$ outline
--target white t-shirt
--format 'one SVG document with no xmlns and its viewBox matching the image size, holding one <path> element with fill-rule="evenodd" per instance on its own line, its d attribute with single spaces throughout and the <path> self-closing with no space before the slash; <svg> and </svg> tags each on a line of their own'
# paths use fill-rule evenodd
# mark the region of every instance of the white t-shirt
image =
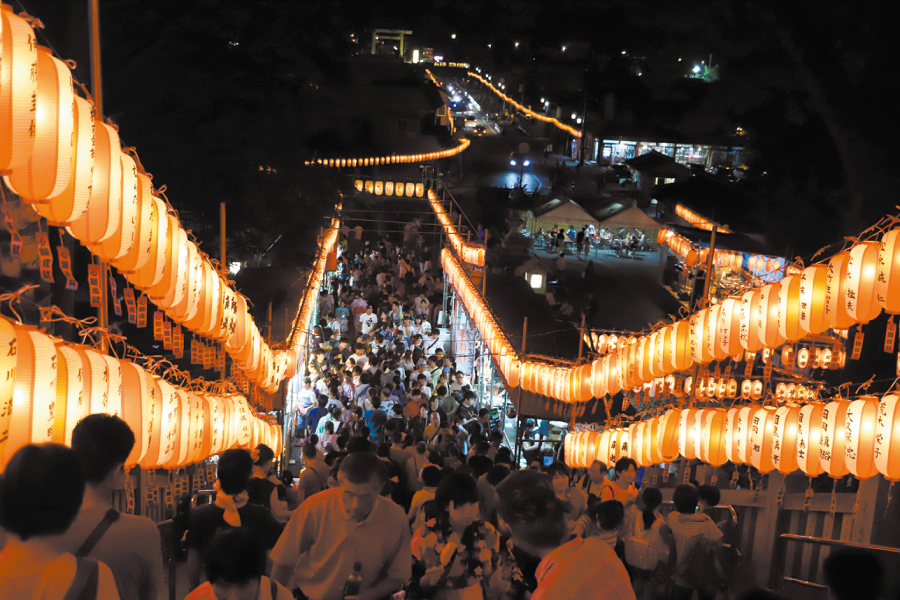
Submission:
<svg viewBox="0 0 900 600">
<path fill-rule="evenodd" d="M 378 317 L 374 313 L 370 314 L 364 314 L 360 318 L 361 329 L 361 333 L 366 334 L 370 333 L 378 322 Z"/>
</svg>

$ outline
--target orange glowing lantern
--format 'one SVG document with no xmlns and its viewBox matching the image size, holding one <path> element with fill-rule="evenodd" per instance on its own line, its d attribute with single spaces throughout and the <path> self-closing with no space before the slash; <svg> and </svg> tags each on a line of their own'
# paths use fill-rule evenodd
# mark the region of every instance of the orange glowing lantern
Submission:
<svg viewBox="0 0 900 600">
<path fill-rule="evenodd" d="M 823 473 L 823 468 L 820 462 L 821 438 L 822 432 L 821 426 L 824 404 L 820 403 L 810 403 L 802 407 L 798 416 L 797 425 L 797 438 L 796 455 L 798 468 L 811 478 Z"/>
<path fill-rule="evenodd" d="M 784 278 L 781 282 L 778 303 L 778 329 L 780 337 L 788 341 L 797 341 L 806 335 L 800 325 L 800 316 L 802 309 L 800 302 L 801 276 L 791 275 Z"/>
<path fill-rule="evenodd" d="M 66 188 L 60 194 L 45 202 L 34 204 L 35 210 L 47 219 L 49 224 L 60 227 L 64 227 L 84 214 L 87 209 L 91 194 L 94 145 L 94 118 L 92 106 L 85 100 L 74 95 L 72 147 L 73 153 L 70 179 Z"/>
<path fill-rule="evenodd" d="M 386 181 L 384 185 L 384 193 L 386 196 L 390 196 L 394 195 L 394 182 L 390 181 Z"/>
<path fill-rule="evenodd" d="M 698 447 L 698 456 L 703 462 L 717 467 L 722 465 L 728 460 L 725 451 L 725 443 L 727 428 L 727 412 L 722 409 L 706 409 L 696 418 L 703 418 L 699 425 L 700 434 L 697 439 Z"/>
<path fill-rule="evenodd" d="M 822 467 L 832 478 L 837 479 L 849 473 L 845 455 L 846 451 L 846 421 L 848 409 L 851 402 L 838 400 L 829 403 L 823 408 L 821 423 L 821 443 L 820 462 Z"/>
<path fill-rule="evenodd" d="M 666 347 L 668 350 L 668 359 L 664 359 L 670 366 L 672 372 L 686 370 L 693 364 L 693 360 L 691 350 L 691 327 L 689 321 L 678 321 L 671 326 Z"/>
<path fill-rule="evenodd" d="M 742 351 L 740 339 L 740 319 L 741 315 L 740 308 L 740 299 L 736 298 L 727 298 L 720 303 L 721 309 L 716 324 L 716 336 L 720 352 L 727 356 L 735 356 Z"/>
<path fill-rule="evenodd" d="M 847 468 L 853 475 L 862 480 L 869 479 L 878 473 L 875 463 L 875 426 L 878 419 L 879 401 L 873 397 L 865 397 L 851 402 L 847 408 L 845 426 L 845 459 Z"/>
<path fill-rule="evenodd" d="M 71 222 L 67 230 L 84 244 L 90 245 L 99 243 L 113 235 L 115 228 L 119 225 L 121 201 L 122 166 L 119 136 L 113 128 L 103 122 L 95 127 L 95 144 L 90 199 L 86 210 L 83 215 Z"/>
<path fill-rule="evenodd" d="M 414 196 L 415 192 L 415 184 L 411 182 L 407 182 L 409 183 L 406 183 L 405 191 L 405 195 L 410 198 Z"/>
<path fill-rule="evenodd" d="M 774 437 L 774 420 L 777 408 L 771 407 L 762 407 L 751 414 L 749 446 L 750 463 L 762 473 L 768 473 L 776 468 L 772 460 Z"/>
<path fill-rule="evenodd" d="M 0 171 L 7 171 L 27 161 L 32 154 L 35 142 L 33 134 L 36 126 L 35 103 L 38 79 L 35 75 L 34 70 L 38 61 L 36 38 L 33 30 L 27 21 L 15 15 L 9 5 L 1 4 L 0 9 L 0 47 L 3 67 L 0 71 L 0 121 L 3 125 L 0 129 Z"/>
<path fill-rule="evenodd" d="M 894 228 L 886 234 L 882 239 L 879 251 L 878 268 L 878 274 L 875 285 L 876 297 L 879 303 L 888 314 L 900 314 L 900 228 Z"/>
<path fill-rule="evenodd" d="M 678 445 L 679 453 L 684 457 L 689 460 L 697 458 L 697 443 L 700 432 L 698 426 L 696 418 L 698 415 L 702 418 L 703 409 L 689 408 L 681 411 L 679 418 L 679 426 Z"/>
<path fill-rule="evenodd" d="M 81 358 L 77 351 L 61 342 L 57 342 L 57 393 L 53 442 L 67 445 L 71 445 L 71 439 L 72 431 L 79 421 L 90 413 L 90 407 L 84 400 L 84 396 Z"/>
<path fill-rule="evenodd" d="M 376 181 L 374 187 L 374 191 L 375 195 L 382 195 L 384 191 L 384 185 L 382 181 Z"/>
<path fill-rule="evenodd" d="M 803 369 L 807 368 L 809 363 L 810 353 L 808 348 L 803 347 L 798 350 L 797 355 L 797 359 L 796 363 L 798 368 Z"/>
<path fill-rule="evenodd" d="M 847 267 L 850 256 L 850 252 L 842 252 L 837 254 L 829 261 L 827 274 L 826 297 L 826 318 L 830 327 L 834 329 L 847 329 L 855 323 L 847 310 L 846 298 L 847 278 Z"/>
<path fill-rule="evenodd" d="M 879 417 L 876 419 L 873 449 L 874 461 L 877 469 L 885 478 L 893 482 L 900 480 L 900 451 L 894 451 L 895 447 L 900 449 L 900 396 L 893 394 L 888 394 L 881 399 L 878 410 Z"/>
<path fill-rule="evenodd" d="M 679 451 L 679 438 L 678 434 L 679 430 L 681 409 L 672 409 L 661 415 L 657 431 L 656 446 L 658 450 L 659 461 L 653 462 L 672 462 L 678 457 Z"/>
<path fill-rule="evenodd" d="M 124 257 L 134 245 L 138 204 L 138 189 L 137 170 L 134 160 L 128 155 L 120 153 L 122 178 L 121 179 L 121 191 L 119 195 L 120 203 L 118 213 L 118 222 L 112 235 L 101 243 L 93 247 L 93 251 L 104 260 L 112 261 Z"/>
<path fill-rule="evenodd" d="M 864 324 L 869 322 L 881 313 L 882 307 L 878 302 L 876 284 L 879 267 L 878 263 L 880 244 L 876 242 L 862 242 L 851 248 L 847 263 L 846 282 L 844 304 L 847 308 L 848 316 L 857 323 Z"/>
<path fill-rule="evenodd" d="M 14 388 L 16 377 L 17 343 L 16 331 L 12 322 L 0 316 L 0 347 L 5 348 L 5 352 L 0 353 L 0 463 L 6 464 L 3 460 L 4 450 L 10 435 L 10 425 L 14 400 Z M 7 17 L 4 12 L 3 17 Z"/>
<path fill-rule="evenodd" d="M 757 334 L 762 345 L 768 348 L 775 348 L 784 342 L 784 338 L 780 334 L 779 329 L 778 312 L 780 289 L 779 283 L 765 285 L 760 291 L 759 296 L 759 311 L 757 323 Z"/>
<path fill-rule="evenodd" d="M 145 265 L 149 262 L 153 250 L 152 241 L 152 224 L 153 204 L 152 187 L 149 177 L 141 173 L 137 173 L 136 208 L 135 206 L 133 241 L 129 250 L 117 260 L 112 261 L 117 270 L 123 273 L 130 273 Z"/>
<path fill-rule="evenodd" d="M 763 347 L 762 341 L 757 334 L 759 327 L 760 311 L 760 290 L 752 290 L 745 293 L 741 298 L 740 321 L 740 341 L 743 348 L 750 352 L 756 352 Z"/>
<path fill-rule="evenodd" d="M 772 422 L 772 440 L 771 458 L 773 467 L 781 473 L 787 475 L 798 469 L 797 456 L 798 428 L 798 421 L 801 407 L 794 405 L 786 405 L 777 409 Z"/>
</svg>

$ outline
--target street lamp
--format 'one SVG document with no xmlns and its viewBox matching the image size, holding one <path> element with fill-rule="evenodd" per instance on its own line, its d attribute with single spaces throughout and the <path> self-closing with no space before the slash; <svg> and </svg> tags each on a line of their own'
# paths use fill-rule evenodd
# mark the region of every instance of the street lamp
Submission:
<svg viewBox="0 0 900 600">
<path fill-rule="evenodd" d="M 572 113 L 571 118 L 573 120 L 575 120 L 577 118 L 577 114 L 576 113 Z"/>
<path fill-rule="evenodd" d="M 514 45 L 517 49 L 519 47 L 519 43 L 517 40 L 515 43 L 514 41 Z"/>
<path fill-rule="evenodd" d="M 452 34 L 451 35 L 451 39 L 454 39 L 455 40 L 457 36 L 458 35 L 454 33 Z"/>
<path fill-rule="evenodd" d="M 565 52 L 566 51 L 566 47 L 564 44 L 562 47 L 562 52 Z"/>
<path fill-rule="evenodd" d="M 514 157 L 510 157 L 510 165 L 514 167 L 519 166 L 520 174 L 519 180 L 518 187 L 522 187 L 524 174 L 524 169 L 530 167 L 530 159 L 523 157 L 520 162 Z"/>
</svg>

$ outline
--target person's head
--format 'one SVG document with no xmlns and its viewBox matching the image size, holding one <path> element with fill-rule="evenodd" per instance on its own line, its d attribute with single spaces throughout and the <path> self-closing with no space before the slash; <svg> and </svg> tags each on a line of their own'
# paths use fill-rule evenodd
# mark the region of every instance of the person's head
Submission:
<svg viewBox="0 0 900 600">
<path fill-rule="evenodd" d="M 594 460 L 589 469 L 590 480 L 595 484 L 603 482 L 608 468 L 606 464 L 599 460 Z"/>
<path fill-rule="evenodd" d="M 432 450 L 428 452 L 427 457 L 428 463 L 440 466 L 442 463 L 443 458 L 440 452 L 436 450 Z"/>
<path fill-rule="evenodd" d="M 698 492 L 699 496 L 699 504 L 702 510 L 706 510 L 717 505 L 721 498 L 721 492 L 717 487 L 707 484 L 699 486 Z"/>
<path fill-rule="evenodd" d="M 861 548 L 844 547 L 829 553 L 824 562 L 824 577 L 829 593 L 830 600 L 876 600 L 881 598 L 884 576 L 884 567 L 876 555 L 871 551 Z"/>
<path fill-rule="evenodd" d="M 104 483 L 113 488 L 124 488 L 124 464 L 132 450 L 135 442 L 135 436 L 126 422 L 116 416 L 101 414 L 91 414 L 81 420 L 72 431 L 71 447 L 78 459 L 87 485 L 97 487 Z"/>
<path fill-rule="evenodd" d="M 73 450 L 58 444 L 26 445 L 13 454 L 0 481 L 0 527 L 26 541 L 34 537 L 59 535 L 65 532 L 73 522 L 81 507 L 85 489 L 85 481 L 79 458 Z"/>
<path fill-rule="evenodd" d="M 374 507 L 377 499 L 387 480 L 387 469 L 383 461 L 377 456 L 370 452 L 356 452 L 348 455 L 342 462 L 338 476 L 344 510 L 348 516 L 360 521 L 367 517 Z"/>
<path fill-rule="evenodd" d="M 496 464 L 487 471 L 485 476 L 486 480 L 491 486 L 496 488 L 510 473 L 510 469 L 508 465 L 504 464 Z"/>
<path fill-rule="evenodd" d="M 558 494 L 566 493 L 569 486 L 571 472 L 568 466 L 561 462 L 555 462 L 546 468 L 546 473 L 551 476 L 554 489 Z"/>
<path fill-rule="evenodd" d="M 440 426 L 441 417 L 439 412 L 435 410 L 435 411 L 431 412 L 429 416 L 430 418 L 430 422 L 433 426 L 438 427 Z"/>
<path fill-rule="evenodd" d="M 382 402 L 380 397 L 375 397 L 371 399 L 372 408 L 376 410 L 380 409 Z"/>
<path fill-rule="evenodd" d="M 428 413 L 428 408 L 427 406 L 423 404 L 424 405 L 420 405 L 418 412 L 418 416 L 423 419 L 425 419 Z"/>
<path fill-rule="evenodd" d="M 437 466 L 430 465 L 425 467 L 422 471 L 422 475 L 421 475 L 423 486 L 430 488 L 436 488 L 440 483 L 444 472 Z"/>
<path fill-rule="evenodd" d="M 334 425 L 332 421 L 329 421 L 324 424 L 326 434 L 330 435 L 334 433 Z"/>
<path fill-rule="evenodd" d="M 599 528 L 608 531 L 616 529 L 624 522 L 624 507 L 622 503 L 616 500 L 610 500 L 594 504 L 588 511 L 588 515 Z"/>
<path fill-rule="evenodd" d="M 447 395 L 448 391 L 446 386 L 442 385 L 441 385 L 437 387 L 436 392 L 435 392 L 438 397 L 443 397 Z"/>
<path fill-rule="evenodd" d="M 503 433 L 499 431 L 493 430 L 488 434 L 488 440 L 490 444 L 496 447 L 500 445 L 503 441 Z"/>
<path fill-rule="evenodd" d="M 266 550 L 259 541 L 257 535 L 248 527 L 238 527 L 224 530 L 214 536 L 208 545 L 204 557 L 204 564 L 207 576 L 216 597 L 221 600 L 254 600 L 258 597 L 260 582 L 266 568 Z"/>
<path fill-rule="evenodd" d="M 490 452 L 491 448 L 491 444 L 483 439 L 481 439 L 474 443 L 474 449 L 476 455 L 486 456 Z"/>
<path fill-rule="evenodd" d="M 315 443 L 308 442 L 303 446 L 302 451 L 303 455 L 307 462 L 316 460 L 317 456 L 317 449 Z"/>
<path fill-rule="evenodd" d="M 347 443 L 346 449 L 348 454 L 365 453 L 370 453 L 372 449 L 372 445 L 368 439 L 368 431 L 366 436 L 353 436 Z"/>
<path fill-rule="evenodd" d="M 252 473 L 254 464 L 250 453 L 242 449 L 231 449 L 225 451 L 219 458 L 217 470 L 217 477 L 221 491 L 228 495 L 236 495 L 244 491 Z"/>
<path fill-rule="evenodd" d="M 267 471 L 269 466 L 271 466 L 271 462 L 274 458 L 274 452 L 271 448 L 264 444 L 259 444 L 254 452 L 251 452 L 251 457 L 254 458 L 254 465 L 259 468 Z"/>
<path fill-rule="evenodd" d="M 534 471 L 528 470 L 512 473 L 496 487 L 499 499 L 498 510 L 500 516 L 509 528 L 514 544 L 530 554 L 542 557 L 560 545 L 569 534 L 565 504 L 557 498 L 550 475 Z"/>
<path fill-rule="evenodd" d="M 399 447 L 403 442 L 405 436 L 402 432 L 396 431 L 391 435 L 391 441 L 393 445 Z"/>
<path fill-rule="evenodd" d="M 473 471 L 475 477 L 480 477 L 488 472 L 493 465 L 493 460 L 482 454 L 477 454 L 472 456 L 467 460 L 467 464 Z"/>
<path fill-rule="evenodd" d="M 675 489 L 673 493 L 673 504 L 676 511 L 683 514 L 695 514 L 699 498 L 699 494 L 698 490 L 695 486 L 688 484 L 680 484 Z"/>
<path fill-rule="evenodd" d="M 616 480 L 627 485 L 634 483 L 637 472 L 637 464 L 635 460 L 627 457 L 623 457 L 618 460 L 615 465 Z"/>
<path fill-rule="evenodd" d="M 328 396 L 324 394 L 319 394 L 317 397 L 317 404 L 319 408 L 325 408 L 328 402 Z"/>
<path fill-rule="evenodd" d="M 443 478 L 437 488 L 434 499 L 436 507 L 440 516 L 446 523 L 450 523 L 454 530 L 461 535 L 464 529 L 478 518 L 479 513 L 478 506 L 478 489 L 475 480 L 467 475 L 453 473 Z"/>
</svg>

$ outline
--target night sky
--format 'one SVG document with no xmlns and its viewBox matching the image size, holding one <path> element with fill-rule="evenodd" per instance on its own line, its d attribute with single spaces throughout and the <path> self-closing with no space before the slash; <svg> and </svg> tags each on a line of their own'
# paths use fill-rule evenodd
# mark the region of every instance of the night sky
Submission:
<svg viewBox="0 0 900 600">
<path fill-rule="evenodd" d="M 759 200 L 757 217 L 776 248 L 791 247 L 801 256 L 858 232 L 895 208 L 898 155 L 889 97 L 893 72 L 890 24 L 873 6 L 833 2 L 802 2 L 780 7 L 754 2 L 538 2 L 514 1 L 356 2 L 196 0 L 101 0 L 105 114 L 120 126 L 123 144 L 136 147 L 156 186 L 167 185 L 167 194 L 188 228 L 210 245 L 216 242 L 216 205 L 226 199 L 232 223 L 243 223 L 228 244 L 245 260 L 283 233 L 299 252 L 308 251 L 309 214 L 327 215 L 336 198 L 337 182 L 332 176 L 298 167 L 327 141 L 329 115 L 303 109 L 316 93 L 340 96 L 349 86 L 347 62 L 355 51 L 349 34 L 363 37 L 374 26 L 414 30 L 413 42 L 459 60 L 524 72 L 528 81 L 552 81 L 554 71 L 581 61 L 590 69 L 586 94 L 592 107 L 602 102 L 602 91 L 613 85 L 644 114 L 653 115 L 662 100 L 685 85 L 684 64 L 712 58 L 720 79 L 692 97 L 689 107 L 668 119 L 668 127 L 695 138 L 744 127 L 757 171 L 766 173 L 751 190 Z M 86 0 L 13 0 L 15 10 L 26 9 L 46 23 L 41 42 L 52 44 L 62 57 L 77 60 L 76 78 L 89 83 Z M 258 171 L 261 165 L 275 167 L 278 174 Z M 562 45 L 579 50 L 560 55 Z"/>
</svg>

